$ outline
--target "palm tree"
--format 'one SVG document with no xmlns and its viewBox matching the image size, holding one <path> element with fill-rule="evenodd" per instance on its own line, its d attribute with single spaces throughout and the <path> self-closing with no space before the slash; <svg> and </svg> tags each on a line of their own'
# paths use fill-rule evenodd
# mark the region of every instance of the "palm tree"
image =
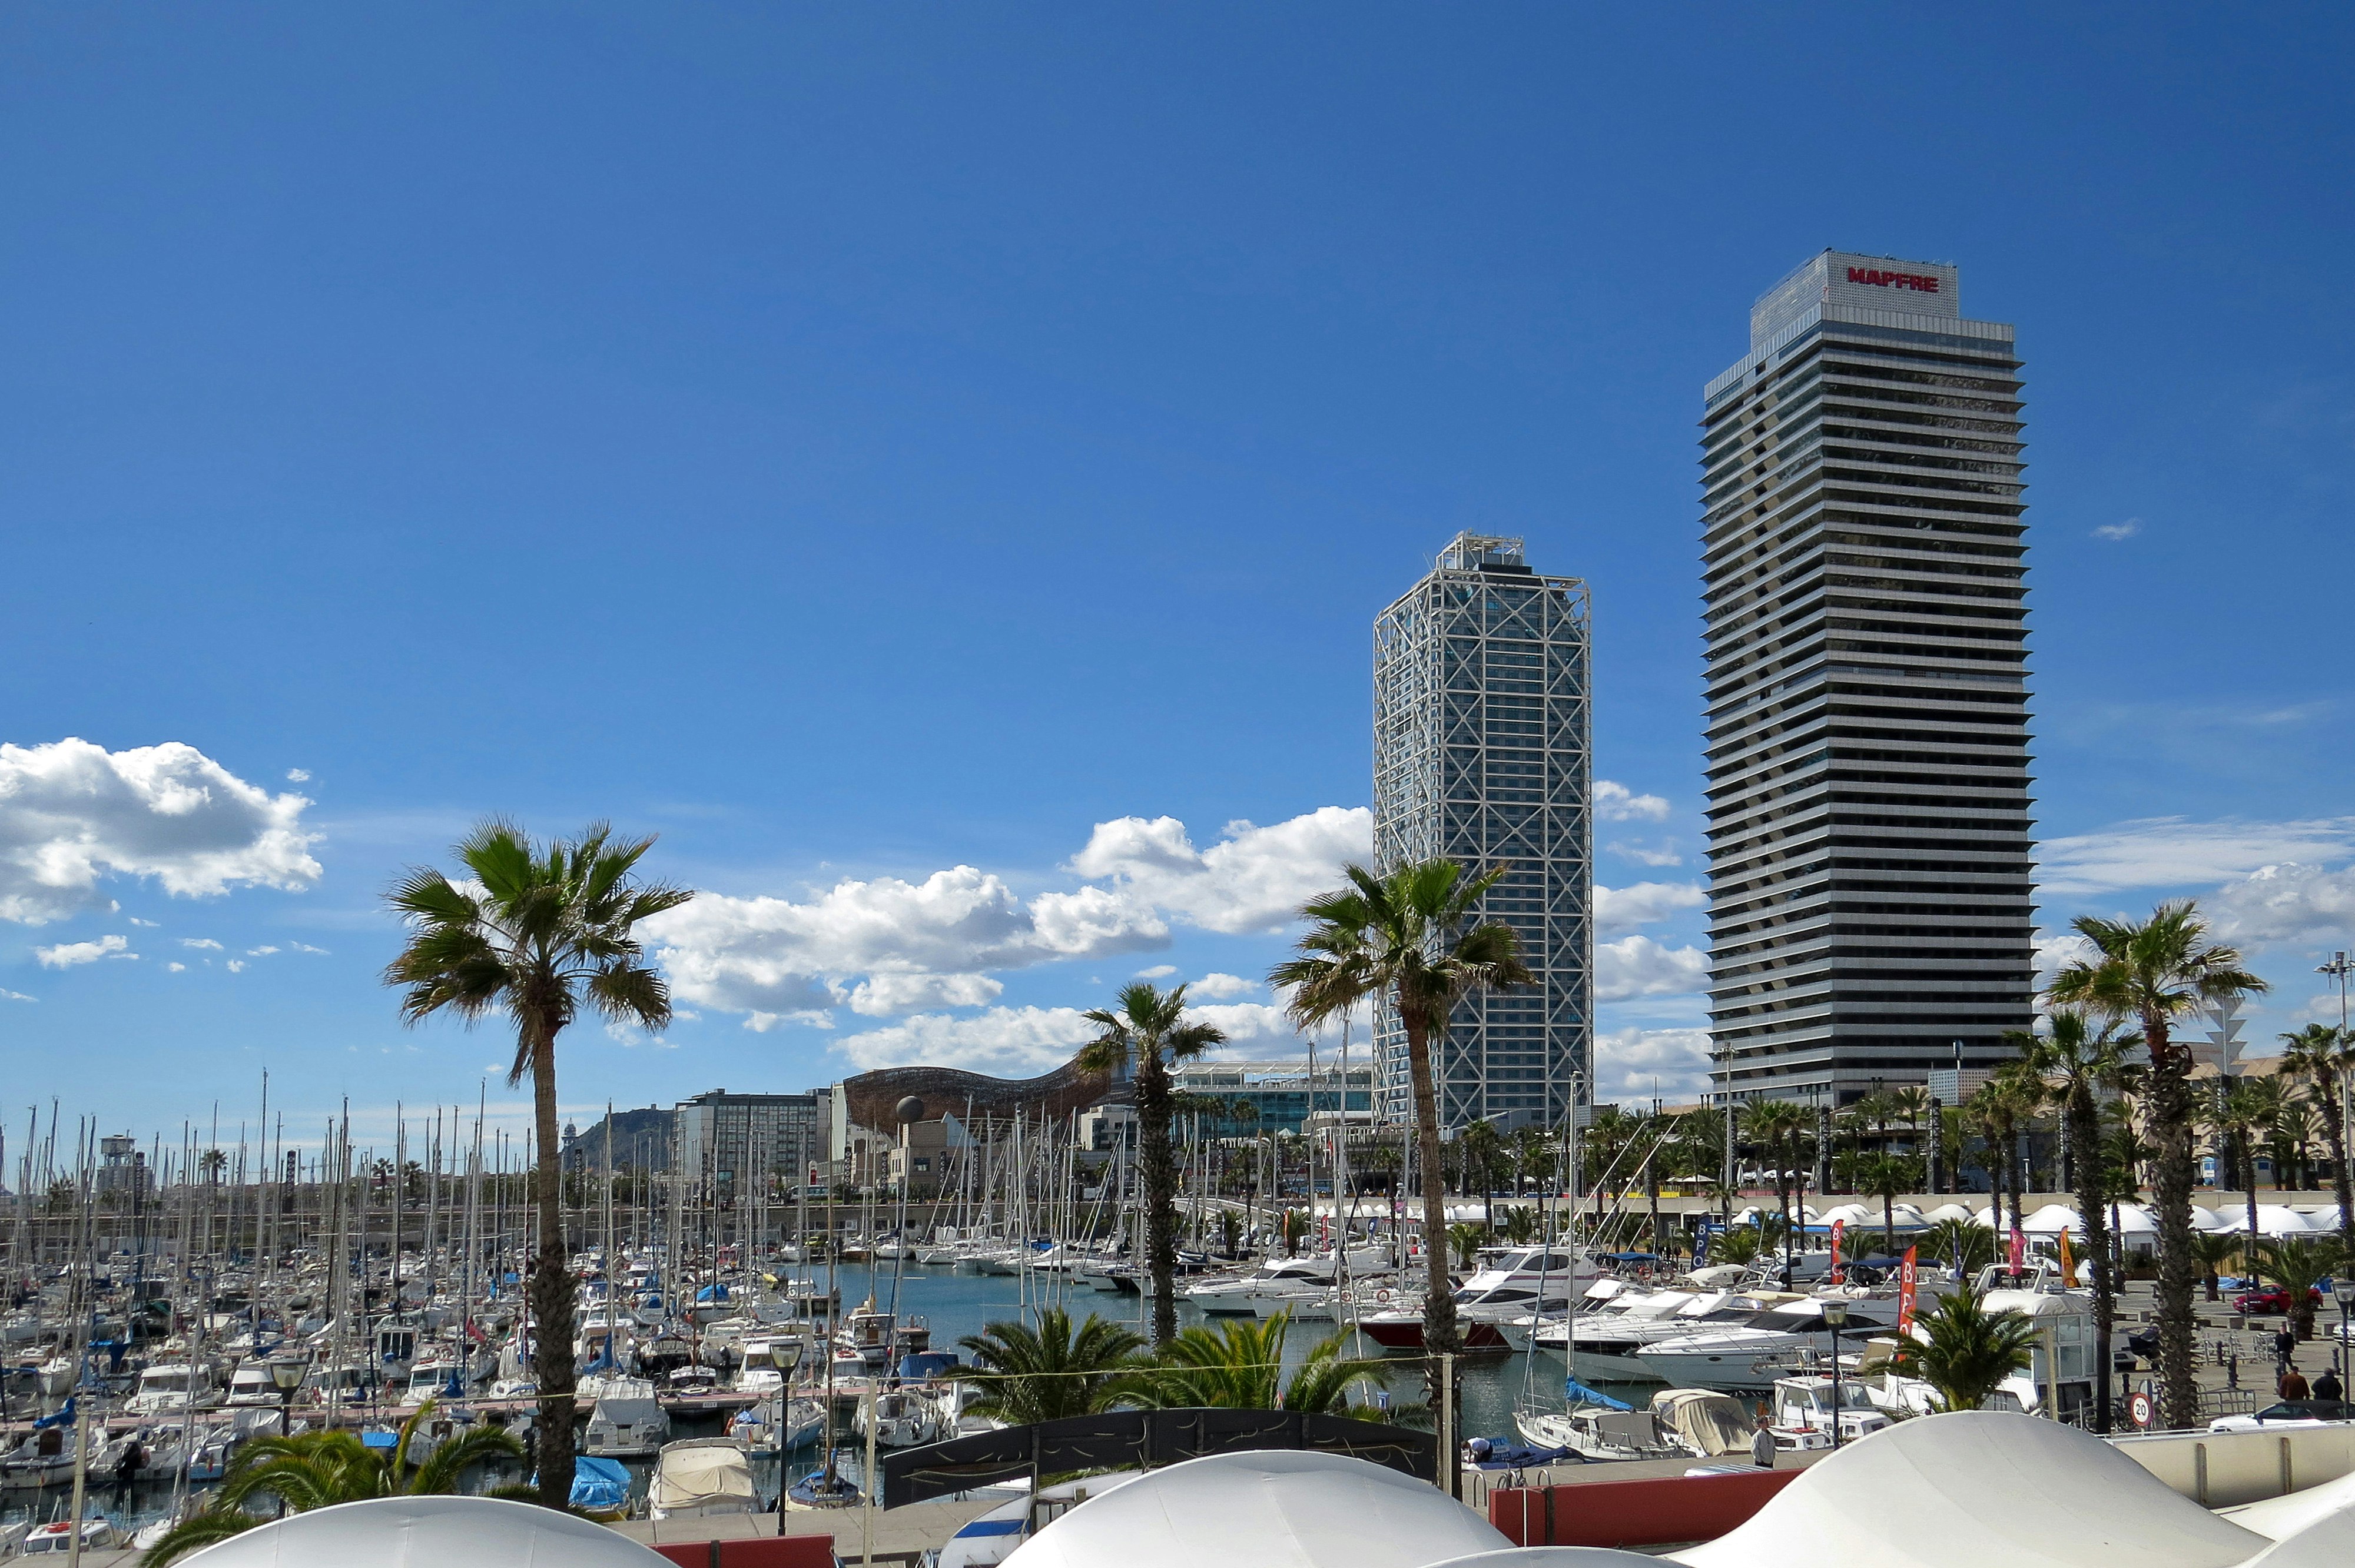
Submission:
<svg viewBox="0 0 2355 1568">
<path fill-rule="evenodd" d="M 2215 1080 L 2215 1097 L 2200 1120 L 2219 1136 L 2219 1187 L 2228 1180 L 2243 1188 L 2246 1198 L 2245 1232 L 2253 1237 L 2258 1234 L 2255 1150 L 2263 1136 L 2272 1127 L 2280 1110 L 2281 1086 L 2276 1079 L 2235 1078 Z"/>
<path fill-rule="evenodd" d="M 1998 1249 L 1995 1231 L 1976 1222 L 1949 1219 L 1937 1222 L 1923 1231 L 1917 1244 L 1927 1255 L 1946 1259 L 1966 1281 L 1979 1269 L 1994 1262 Z"/>
<path fill-rule="evenodd" d="M 950 1369 L 951 1378 L 974 1383 L 984 1392 L 968 1409 L 1015 1426 L 1100 1412 L 1125 1396 L 1138 1370 L 1148 1364 L 1137 1355 L 1146 1342 L 1126 1326 L 1092 1314 L 1075 1329 L 1067 1310 L 1050 1307 L 1040 1311 L 1036 1330 L 1018 1320 L 991 1322 L 980 1334 L 964 1336 L 958 1344 L 974 1358 L 975 1366 Z"/>
<path fill-rule="evenodd" d="M 573 1284 L 563 1220 L 556 1077 L 556 1038 L 586 1005 L 614 1022 L 658 1033 L 672 1018 L 668 989 L 660 972 L 645 961 L 636 926 L 692 898 L 689 890 L 636 881 L 633 873 L 653 839 L 615 840 L 606 823 L 591 823 L 578 839 L 537 845 L 513 822 L 492 819 L 453 849 L 470 879 L 457 884 L 432 868 L 414 868 L 387 896 L 409 928 L 406 944 L 384 972 L 385 983 L 404 990 L 400 1014 L 410 1025 L 446 1011 L 471 1023 L 501 1012 L 516 1025 L 517 1041 L 507 1083 L 512 1086 L 529 1074 L 535 1102 L 538 1242 L 528 1287 L 537 1398 L 538 1485 L 544 1503 L 561 1508 L 570 1497 L 574 1466 Z"/>
<path fill-rule="evenodd" d="M 2208 928 L 2190 900 L 2164 903 L 2143 923 L 2081 916 L 2073 926 L 2094 948 L 2094 956 L 2064 967 L 2047 991 L 2051 1002 L 2138 1024 L 2150 1059 L 2143 1102 L 2149 1136 L 2157 1147 L 2154 1196 L 2159 1243 L 2158 1335 L 2164 1421 L 2177 1429 L 2195 1425 L 2198 1411 L 2192 1305 L 2191 1197 L 2195 1176 L 2190 1053 L 2173 1040 L 2173 1027 L 2202 1005 L 2268 990 L 2266 982 L 2243 969 L 2237 950 L 2208 942 Z"/>
<path fill-rule="evenodd" d="M 1774 1188 L 1785 1234 L 1789 1233 L 1792 1222 L 1791 1176 L 1796 1165 L 1796 1138 L 1807 1117 L 1805 1109 L 1793 1102 L 1782 1100 L 1759 1100 L 1746 1106 L 1742 1116 L 1742 1130 L 1774 1164 Z"/>
<path fill-rule="evenodd" d="M 2225 1232 L 2194 1232 L 2189 1239 L 2187 1250 L 2198 1281 L 2204 1288 L 2206 1300 L 2213 1303 L 2221 1299 L 2220 1276 L 2222 1269 L 2247 1252 L 2249 1238 L 2240 1234 Z"/>
<path fill-rule="evenodd" d="M 1404 1033 L 1423 1190 L 1423 1230 L 1427 1266 L 1423 1330 L 1434 1388 L 1440 1356 L 1461 1351 L 1447 1267 L 1440 1114 L 1432 1055 L 1434 1043 L 1445 1041 L 1454 1007 L 1471 991 L 1529 984 L 1535 978 L 1520 957 L 1518 938 L 1510 927 L 1476 918 L 1476 906 L 1508 869 L 1500 865 L 1466 879 L 1455 861 L 1436 858 L 1396 866 L 1380 877 L 1356 864 L 1345 868 L 1351 886 L 1308 901 L 1300 913 L 1310 927 L 1297 944 L 1298 956 L 1273 969 L 1269 983 L 1290 996 L 1287 1015 L 1303 1029 L 1318 1027 L 1371 997 L 1387 997 Z"/>
<path fill-rule="evenodd" d="M 1909 1084 L 1889 1091 L 1887 1097 L 1893 1114 L 1905 1119 L 1913 1153 L 1921 1157 L 1921 1126 L 1929 1110 L 1931 1097 L 1925 1086 Z"/>
<path fill-rule="evenodd" d="M 1489 1234 L 1485 1225 L 1459 1222 L 1448 1226 L 1446 1232 L 1447 1244 L 1455 1254 L 1458 1266 L 1468 1271 L 1473 1267 L 1479 1249 Z"/>
<path fill-rule="evenodd" d="M 1475 1118 L 1459 1130 L 1456 1140 L 1469 1187 L 1471 1172 L 1477 1171 L 1484 1205 L 1484 1223 L 1493 1231 L 1495 1224 L 1493 1191 L 1497 1168 L 1502 1161 L 1506 1152 L 1505 1139 L 1487 1118 Z"/>
<path fill-rule="evenodd" d="M 1168 1066 L 1225 1041 L 1223 1033 L 1206 1023 L 1185 1022 L 1186 985 L 1164 992 L 1149 981 L 1136 981 L 1121 989 L 1113 1010 L 1092 1010 L 1083 1016 L 1103 1032 L 1081 1050 L 1075 1061 L 1083 1070 L 1099 1073 L 1133 1072 L 1138 1131 L 1139 1168 L 1144 1198 L 1146 1254 L 1153 1294 L 1153 1343 L 1165 1346 L 1176 1333 L 1175 1297 L 1177 1168 L 1171 1140 L 1173 1094 Z"/>
<path fill-rule="evenodd" d="M 176 1559 L 268 1521 L 245 1510 L 248 1502 L 268 1496 L 294 1513 L 387 1496 L 455 1493 L 461 1475 L 474 1466 L 501 1460 L 521 1465 L 528 1458 L 520 1441 L 501 1427 L 474 1426 L 442 1443 L 421 1464 L 411 1465 L 408 1455 L 414 1433 L 436 1404 L 429 1398 L 404 1422 L 390 1451 L 368 1448 L 353 1431 L 334 1430 L 256 1438 L 239 1450 L 205 1509 L 176 1526 L 141 1559 L 143 1568 L 162 1568 Z"/>
<path fill-rule="evenodd" d="M 2120 1086 L 2125 1071 L 2124 1050 L 2133 1040 L 2114 1038 L 2114 1025 L 2094 1029 L 2082 1012 L 2059 1009 L 2051 1016 L 2050 1035 L 2028 1039 L 2023 1054 L 2030 1069 L 2042 1078 L 2061 1106 L 2073 1160 L 2076 1203 L 2092 1269 L 2095 1334 L 2095 1367 L 2110 1367 L 2115 1296 L 2107 1220 L 2109 1200 L 2115 1195 L 2101 1149 L 2101 1095 Z M 2106 1436 L 2112 1425 L 2110 1381 L 2105 1375 L 2095 1378 L 2095 1431 Z"/>
<path fill-rule="evenodd" d="M 2307 1082 L 2320 1105 L 2324 1133 L 2332 1159 L 2334 1185 L 2339 1217 L 2339 1240 L 2343 1255 L 2355 1259 L 2355 1181 L 2350 1181 L 2340 1088 L 2343 1075 L 2355 1065 L 2355 1040 L 2328 1025 L 2315 1023 L 2280 1037 L 2286 1047 L 2280 1070 Z"/>
<path fill-rule="evenodd" d="M 1998 1075 L 1992 1075 L 1965 1100 L 1965 1108 L 1978 1128 L 1988 1149 L 1997 1228 L 2016 1227 L 2020 1222 L 2019 1201 L 2014 1197 L 2009 1222 L 2004 1213 L 2007 1196 L 2014 1191 L 2018 1177 L 2018 1129 L 2026 1114 L 2028 1099 L 2017 1079 L 2008 1079 Z"/>
<path fill-rule="evenodd" d="M 2033 1320 L 2017 1311 L 1987 1312 L 1973 1292 L 1965 1287 L 1946 1295 L 1934 1308 L 1914 1319 L 1923 1340 L 1902 1339 L 1895 1358 L 1899 1372 L 1928 1382 L 1944 1411 L 1978 1410 L 2011 1373 L 2030 1366 L 2036 1330 Z"/>
<path fill-rule="evenodd" d="M 2311 1293 L 2320 1282 L 2330 1277 L 2343 1257 L 2336 1237 L 2285 1237 L 2254 1242 L 2250 1248 L 2254 1267 L 2288 1293 L 2290 1323 L 2300 1340 L 2312 1340 L 2317 1303 Z"/>
<path fill-rule="evenodd" d="M 1856 1167 L 1856 1189 L 1859 1193 L 1881 1198 L 1884 1215 L 1884 1255 L 1895 1255 L 1893 1206 L 1895 1196 L 1916 1190 L 1920 1178 L 1918 1161 L 1909 1158 L 1881 1153 L 1867 1157 Z"/>
<path fill-rule="evenodd" d="M 1228 1319 L 1215 1328 L 1202 1324 L 1187 1329 L 1161 1351 L 1155 1364 L 1138 1375 L 1127 1395 L 1130 1402 L 1149 1408 L 1285 1409 L 1313 1414 L 1357 1408 L 1347 1397 L 1349 1383 L 1367 1379 L 1380 1381 L 1382 1362 L 1378 1359 L 1356 1360 L 1341 1355 L 1345 1336 L 1336 1333 L 1313 1347 L 1287 1386 L 1281 1374 L 1290 1323 L 1289 1314 L 1280 1313 L 1265 1320 Z"/>
</svg>

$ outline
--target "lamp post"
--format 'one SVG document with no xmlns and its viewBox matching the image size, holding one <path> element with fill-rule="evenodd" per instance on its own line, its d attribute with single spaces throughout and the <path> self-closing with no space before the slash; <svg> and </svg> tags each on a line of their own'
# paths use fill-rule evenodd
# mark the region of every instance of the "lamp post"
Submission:
<svg viewBox="0 0 2355 1568">
<path fill-rule="evenodd" d="M 1832 1383 L 1831 1446 L 1837 1450 L 1841 1445 L 1841 1391 L 1839 1349 L 1839 1335 L 1848 1316 L 1848 1304 L 1843 1300 L 1834 1298 L 1826 1301 L 1822 1309 L 1823 1319 L 1831 1334 L 1831 1379 Z"/>
<path fill-rule="evenodd" d="M 283 1357 L 272 1359 L 267 1366 L 273 1385 L 279 1391 L 282 1401 L 282 1438 L 290 1435 L 292 1401 L 304 1376 L 305 1364 L 300 1361 Z"/>
</svg>

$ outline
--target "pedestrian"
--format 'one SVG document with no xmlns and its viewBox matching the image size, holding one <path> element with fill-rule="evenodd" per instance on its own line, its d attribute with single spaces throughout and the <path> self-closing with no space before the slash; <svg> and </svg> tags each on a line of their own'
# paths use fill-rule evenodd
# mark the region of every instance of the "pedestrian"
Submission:
<svg viewBox="0 0 2355 1568">
<path fill-rule="evenodd" d="M 2342 1401 L 2345 1396 L 2343 1386 L 2335 1368 L 2327 1366 L 2312 1383 L 2313 1397 L 2318 1400 Z"/>
<path fill-rule="evenodd" d="M 2274 1347 L 2278 1367 L 2286 1368 L 2293 1362 L 2298 1341 L 2296 1334 L 2290 1328 L 2286 1326 L 2274 1336 Z"/>
<path fill-rule="evenodd" d="M 2312 1394 L 2307 1380 L 2292 1364 L 2282 1372 L 2277 1387 L 2277 1395 L 2281 1400 L 2303 1402 L 2311 1398 Z"/>
<path fill-rule="evenodd" d="M 1776 1445 L 1768 1416 L 1761 1415 L 1757 1420 L 1755 1432 L 1751 1444 L 1751 1452 L 1753 1465 L 1759 1468 L 1773 1469 L 1775 1464 Z"/>
</svg>

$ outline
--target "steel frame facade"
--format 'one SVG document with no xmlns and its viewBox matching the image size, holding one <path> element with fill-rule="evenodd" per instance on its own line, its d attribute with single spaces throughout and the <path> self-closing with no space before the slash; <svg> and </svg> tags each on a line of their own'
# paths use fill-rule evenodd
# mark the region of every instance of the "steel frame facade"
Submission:
<svg viewBox="0 0 2355 1568">
<path fill-rule="evenodd" d="M 1539 577 L 1525 564 L 1523 540 L 1465 534 L 1452 540 L 1430 572 L 1377 618 L 1374 628 L 1376 866 L 1446 855 L 1472 870 L 1508 862 L 1512 869 L 1482 903 L 1480 916 L 1513 926 L 1538 984 L 1511 991 L 1476 993 L 1456 1006 L 1446 1042 L 1433 1044 L 1443 1130 L 1485 1118 L 1503 1127 L 1563 1124 L 1592 1086 L 1593 979 L 1590 641 L 1590 595 L 1581 579 Z M 1386 1001 L 1375 1017 L 1380 1112 L 1389 1121 L 1412 1120 L 1405 1035 Z"/>
</svg>

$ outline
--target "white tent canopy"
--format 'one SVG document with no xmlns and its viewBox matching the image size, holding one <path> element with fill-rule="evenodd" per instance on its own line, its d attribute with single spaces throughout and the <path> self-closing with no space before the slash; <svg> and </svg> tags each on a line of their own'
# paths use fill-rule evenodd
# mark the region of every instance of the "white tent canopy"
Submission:
<svg viewBox="0 0 2355 1568">
<path fill-rule="evenodd" d="M 2088 1568 L 2107 1563 L 2148 1568 L 2229 1568 L 2262 1552 L 2270 1542 L 2177 1494 L 2145 1467 L 2098 1437 L 2055 1422 L 2012 1413 L 1963 1412 L 1904 1421 L 1833 1454 L 1802 1473 L 1746 1522 L 1718 1540 L 1671 1555 L 1692 1568 L 1826 1568 L 1826 1564 L 1871 1564 L 1875 1568 Z"/>
<path fill-rule="evenodd" d="M 1472 1510 L 1415 1478 L 1361 1460 L 1307 1451 L 1258 1451 L 1209 1456 L 1156 1470 L 1058 1518 L 1006 1558 L 1006 1568 L 1191 1568 L 1227 1563 L 1260 1568 L 1415 1568 L 1510 1547 L 1510 1541 Z"/>
<path fill-rule="evenodd" d="M 282 1568 L 291 1564 L 334 1564 L 337 1568 L 669 1568 L 667 1560 L 649 1548 L 591 1521 L 529 1504 L 485 1498 L 454 1496 L 398 1496 L 328 1507 L 265 1524 L 192 1554 L 182 1561 L 208 1568 Z"/>
<path fill-rule="evenodd" d="M 1930 1211 L 1923 1216 L 1926 1223 L 1932 1224 L 1951 1222 L 1972 1223 L 1977 1219 L 1970 1209 L 1960 1203 L 1949 1202 Z"/>
<path fill-rule="evenodd" d="M 2318 1227 L 2308 1216 L 2284 1205 L 2260 1203 L 2256 1208 L 2257 1230 L 2260 1234 L 2275 1237 L 2312 1234 L 2318 1229 L 2335 1229 L 2335 1223 Z M 2212 1211 L 2213 1222 L 2208 1228 L 2222 1232 L 2249 1233 L 2249 1206 L 2243 1202 L 2223 1206 Z"/>
</svg>

